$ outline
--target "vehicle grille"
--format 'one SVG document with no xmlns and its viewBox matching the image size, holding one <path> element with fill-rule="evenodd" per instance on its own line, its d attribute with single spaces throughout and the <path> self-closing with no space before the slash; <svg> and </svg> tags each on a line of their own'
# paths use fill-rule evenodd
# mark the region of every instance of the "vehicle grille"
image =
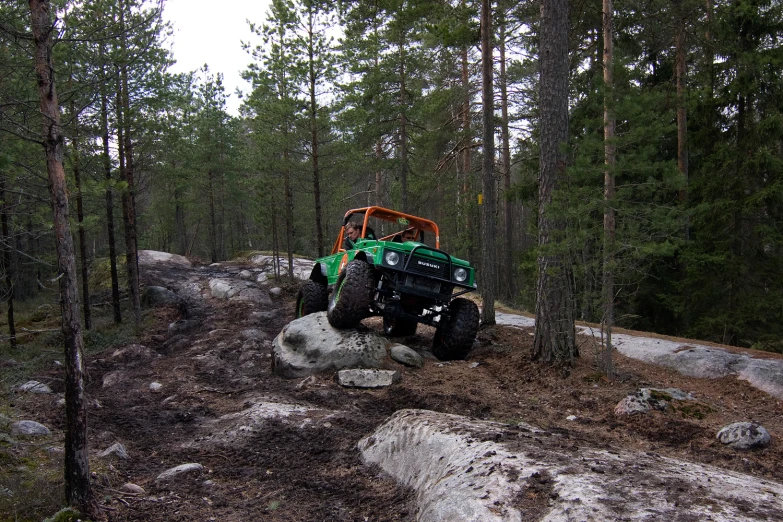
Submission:
<svg viewBox="0 0 783 522">
<path fill-rule="evenodd" d="M 418 256 L 414 256 L 413 260 L 408 265 L 408 272 L 422 275 L 450 280 L 450 275 L 448 272 L 448 263 L 445 261 L 434 260 Z M 404 263 L 407 262 L 408 254 L 404 254 Z"/>
</svg>

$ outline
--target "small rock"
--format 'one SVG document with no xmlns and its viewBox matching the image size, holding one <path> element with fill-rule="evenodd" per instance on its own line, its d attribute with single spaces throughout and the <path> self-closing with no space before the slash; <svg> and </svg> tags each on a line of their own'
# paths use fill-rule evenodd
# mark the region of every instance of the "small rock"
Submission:
<svg viewBox="0 0 783 522">
<path fill-rule="evenodd" d="M 414 350 L 402 344 L 394 344 L 389 350 L 390 357 L 394 360 L 406 366 L 420 368 L 424 366 L 424 358 Z"/>
<path fill-rule="evenodd" d="M 32 437 L 45 436 L 50 436 L 51 432 L 47 427 L 37 422 L 29 420 L 15 421 L 11 425 L 11 436 L 28 436 Z"/>
<path fill-rule="evenodd" d="M 269 290 L 269 295 L 276 297 L 280 296 L 282 293 L 282 289 L 278 287 L 274 287 Z"/>
<path fill-rule="evenodd" d="M 103 376 L 102 387 L 107 388 L 112 387 L 121 382 L 125 380 L 126 377 L 124 373 L 120 371 L 112 371 Z"/>
<path fill-rule="evenodd" d="M 716 437 L 720 442 L 729 446 L 735 449 L 744 450 L 755 448 L 765 447 L 769 445 L 771 440 L 769 432 L 761 425 L 751 422 L 737 422 L 724 427 L 719 431 Z"/>
<path fill-rule="evenodd" d="M 471 369 L 479 367 L 480 363 L 476 362 L 472 362 L 474 363 L 469 364 L 469 368 L 471 368 Z"/>
<path fill-rule="evenodd" d="M 297 389 L 301 389 L 305 388 L 310 385 L 315 383 L 316 381 L 315 377 L 311 375 L 307 377 L 298 383 L 296 386 Z"/>
<path fill-rule="evenodd" d="M 239 274 L 240 279 L 249 280 L 253 278 L 253 273 L 248 270 L 242 270 Z"/>
<path fill-rule="evenodd" d="M 261 272 L 256 278 L 256 281 L 260 283 L 261 283 L 265 282 L 268 278 L 268 277 L 265 273 Z"/>
<path fill-rule="evenodd" d="M 168 330 L 170 334 L 180 334 L 198 326 L 198 322 L 194 320 L 179 320 L 168 325 Z"/>
<path fill-rule="evenodd" d="M 105 458 L 113 455 L 117 456 L 120 460 L 128 460 L 129 456 L 123 444 L 116 442 L 108 448 L 98 454 L 98 458 Z"/>
<path fill-rule="evenodd" d="M 269 337 L 263 330 L 256 328 L 250 328 L 240 331 L 240 337 L 245 340 L 268 339 Z"/>
<path fill-rule="evenodd" d="M 141 297 L 141 305 L 146 308 L 158 306 L 177 306 L 181 303 L 179 297 L 172 291 L 160 286 L 148 286 L 143 290 Z"/>
<path fill-rule="evenodd" d="M 113 352 L 112 357 L 122 362 L 141 361 L 145 361 L 151 359 L 153 355 L 151 350 L 145 346 L 137 344 L 132 344 L 118 349 Z"/>
<path fill-rule="evenodd" d="M 21 385 L 17 388 L 18 391 L 31 393 L 42 394 L 49 394 L 53 392 L 50 387 L 45 384 L 35 380 L 31 380 Z"/>
<path fill-rule="evenodd" d="M 166 470 L 158 475 L 155 482 L 166 482 L 184 474 L 200 474 L 204 469 L 202 465 L 197 463 L 186 463 Z"/>
<path fill-rule="evenodd" d="M 570 421 L 574 421 L 577 420 L 577 416 L 573 415 L 570 415 L 566 417 L 566 420 Z"/>
<path fill-rule="evenodd" d="M 400 373 L 396 371 L 371 369 L 347 369 L 338 371 L 338 382 L 341 386 L 363 388 L 377 388 L 390 386 L 400 380 Z"/>
<path fill-rule="evenodd" d="M 695 400 L 692 395 L 675 388 L 667 388 L 663 389 L 653 388 L 642 388 L 633 395 L 630 395 L 621 400 L 616 406 L 614 412 L 616 416 L 631 415 L 638 413 L 644 413 L 652 409 L 663 411 L 669 408 L 672 401 Z"/>
<path fill-rule="evenodd" d="M 155 381 L 151 383 L 150 382 L 149 389 L 154 392 L 157 392 L 161 390 L 163 386 L 162 384 L 156 381 Z"/>
<path fill-rule="evenodd" d="M 278 315 L 278 309 L 272 309 L 274 310 L 264 311 L 263 312 L 259 311 L 253 312 L 250 314 L 251 318 L 255 319 L 259 321 L 264 322 L 268 321 L 274 318 Z"/>
<path fill-rule="evenodd" d="M 135 494 L 143 495 L 147 492 L 141 487 L 133 483 L 125 483 L 120 487 L 120 491 Z"/>
</svg>

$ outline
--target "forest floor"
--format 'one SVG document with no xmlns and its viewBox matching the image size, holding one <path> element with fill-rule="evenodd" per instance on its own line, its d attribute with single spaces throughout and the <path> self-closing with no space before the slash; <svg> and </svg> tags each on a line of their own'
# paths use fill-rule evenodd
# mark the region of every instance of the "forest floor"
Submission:
<svg viewBox="0 0 783 522">
<path fill-rule="evenodd" d="M 478 344 L 464 361 L 443 363 L 429 358 L 422 369 L 401 368 L 401 382 L 383 390 L 342 389 L 331 374 L 305 380 L 285 380 L 271 374 L 270 342 L 293 317 L 295 286 L 283 287 L 283 293 L 268 303 L 223 301 L 207 295 L 209 277 L 239 278 L 240 264 L 190 268 L 161 263 L 143 268 L 144 283 L 166 286 L 186 285 L 203 295 L 200 303 L 191 310 L 192 328 L 175 334 L 168 326 L 180 317 L 174 308 L 159 308 L 148 312 L 146 329 L 138 342 L 159 355 L 144 361 L 132 361 L 116 356 L 117 345 L 88 357 L 89 439 L 92 454 L 121 441 L 131 458 L 91 459 L 97 495 L 111 521 L 401 521 L 417 519 L 412 492 L 363 462 L 355 445 L 398 409 L 419 408 L 514 424 L 522 421 L 585 444 L 610 449 L 649 452 L 733 470 L 783 482 L 783 408 L 780 401 L 733 377 L 716 380 L 689 378 L 674 371 L 615 355 L 616 380 L 606 380 L 596 367 L 597 348 L 593 339 L 581 338 L 581 355 L 570 372 L 531 361 L 533 329 L 496 326 L 481 328 Z M 310 405 L 337 414 L 303 426 L 272 420 L 230 446 L 193 445 L 194 439 L 212 419 L 243 410 L 261 398 L 272 398 L 281 403 Z M 617 418 L 613 412 L 616 403 L 641 387 L 678 388 L 694 395 L 702 406 L 686 413 L 672 411 Z M 756 420 L 774 436 L 770 447 L 742 453 L 723 446 L 714 438 L 718 430 L 730 422 Z M 64 424 L 62 406 L 30 394 L 16 396 L 13 416 L 36 419 L 61 434 Z M 163 486 L 154 480 L 161 471 L 186 462 L 200 462 L 206 470 L 199 476 Z M 267 341 L 255 355 L 243 352 L 242 330 L 258 327 Z M 421 325 L 416 335 L 399 340 L 413 349 L 428 351 L 434 330 Z M 61 391 L 62 368 L 52 368 L 47 374 L 55 392 Z M 142 494 L 123 493 L 120 489 L 127 481 L 145 488 Z M 366 319 L 361 327 L 383 333 L 379 319 Z M 119 376 L 110 387 L 102 384 L 112 371 Z M 152 381 L 163 385 L 159 392 L 150 391 Z"/>
</svg>

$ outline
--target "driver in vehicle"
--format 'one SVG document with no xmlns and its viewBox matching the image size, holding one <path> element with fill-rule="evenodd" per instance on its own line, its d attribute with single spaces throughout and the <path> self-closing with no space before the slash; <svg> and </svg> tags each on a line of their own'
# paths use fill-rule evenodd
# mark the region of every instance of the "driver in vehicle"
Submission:
<svg viewBox="0 0 783 522">
<path fill-rule="evenodd" d="M 413 228 L 411 228 L 404 230 L 401 234 L 401 238 L 402 242 L 413 241 L 415 240 L 417 229 Z"/>
<path fill-rule="evenodd" d="M 362 225 L 354 221 L 350 221 L 345 226 L 345 238 L 343 243 L 343 247 L 346 251 L 355 248 L 355 244 L 360 237 L 362 229 Z M 365 237 L 367 239 L 376 239 L 374 232 L 371 227 L 367 227 L 367 231 Z"/>
<path fill-rule="evenodd" d="M 355 243 L 358 239 L 361 233 L 361 225 L 355 222 L 351 221 L 345 225 L 345 238 L 343 244 L 343 248 L 346 250 L 350 250 L 355 247 Z"/>
</svg>

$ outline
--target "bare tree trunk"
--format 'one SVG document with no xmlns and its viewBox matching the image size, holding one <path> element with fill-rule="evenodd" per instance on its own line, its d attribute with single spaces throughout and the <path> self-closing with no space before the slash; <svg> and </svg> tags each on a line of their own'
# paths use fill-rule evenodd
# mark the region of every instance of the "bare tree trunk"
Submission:
<svg viewBox="0 0 783 522">
<path fill-rule="evenodd" d="M 180 255 L 186 255 L 187 251 L 187 229 L 185 225 L 185 215 L 182 200 L 182 192 L 178 187 L 173 193 L 175 208 L 175 219 L 179 245 L 178 247 Z"/>
<path fill-rule="evenodd" d="M 406 106 L 407 102 L 406 91 L 406 78 L 404 40 L 404 34 L 400 36 L 399 48 L 400 70 L 400 95 L 399 99 L 400 107 L 400 153 L 401 167 L 400 178 L 401 182 L 402 212 L 408 212 L 408 174 L 409 168 L 408 164 L 407 129 L 407 111 Z"/>
<path fill-rule="evenodd" d="M 470 207 L 467 203 L 471 187 L 472 175 L 472 145 L 473 141 L 472 137 L 471 120 L 471 88 L 468 64 L 468 46 L 462 47 L 461 58 L 461 76 L 464 99 L 463 103 L 462 124 L 462 129 L 463 135 L 461 143 L 462 157 L 462 171 L 464 176 L 462 184 L 460 188 L 463 204 L 459 210 L 465 209 L 464 220 L 465 232 L 469 235 L 468 248 L 467 246 L 468 259 L 473 259 L 476 246 L 474 242 L 473 235 L 469 233 L 473 228 L 473 219 Z"/>
<path fill-rule="evenodd" d="M 208 171 L 208 191 L 210 215 L 210 248 L 211 262 L 215 264 L 218 260 L 217 247 L 217 231 L 214 188 L 213 179 L 213 172 L 211 168 Z"/>
<path fill-rule="evenodd" d="M 687 112 L 685 95 L 686 53 L 685 47 L 686 43 L 685 22 L 681 0 L 675 0 L 675 15 L 677 19 L 677 29 L 675 40 L 676 83 L 677 99 L 677 131 L 678 141 L 677 146 L 678 170 L 685 180 L 685 184 L 678 194 L 680 203 L 685 204 L 688 198 L 688 155 L 687 132 Z M 685 236 L 687 240 L 690 233 L 688 224 L 686 224 Z"/>
<path fill-rule="evenodd" d="M 63 163 L 63 139 L 60 127 L 60 115 L 54 80 L 54 71 L 52 61 L 52 35 L 53 27 L 50 16 L 50 6 L 48 0 L 30 0 L 31 27 L 35 44 L 35 55 L 34 62 L 43 124 L 42 133 L 51 197 L 57 258 L 65 355 L 65 396 L 66 418 L 64 472 L 66 500 L 89 516 L 100 517 L 100 510 L 91 490 L 87 442 L 87 421 L 84 383 L 83 342 L 79 311 L 78 284 L 68 212 L 68 200 Z"/>
<path fill-rule="evenodd" d="M 323 256 L 325 248 L 322 221 L 322 211 L 320 181 L 318 141 L 318 107 L 316 97 L 316 73 L 314 64 L 316 59 L 315 52 L 314 31 L 315 33 L 313 9 L 310 7 L 308 21 L 308 50 L 310 113 L 310 122 L 312 157 L 313 179 L 315 214 L 316 240 L 318 256 Z"/>
<path fill-rule="evenodd" d="M 615 238 L 615 212 L 614 208 L 615 190 L 615 178 L 614 169 L 616 162 L 616 150 L 614 142 L 615 134 L 615 120 L 613 112 L 613 4 L 612 0 L 603 0 L 603 75 L 605 91 L 604 108 L 604 146 L 605 156 L 604 187 L 604 252 L 603 269 L 604 303 L 604 329 L 606 334 L 604 352 L 602 364 L 604 373 L 609 379 L 613 379 L 614 373 L 612 358 L 613 347 L 612 342 L 612 333 L 614 322 L 614 290 Z"/>
<path fill-rule="evenodd" d="M 118 114 L 122 112 L 123 120 L 118 119 L 118 128 L 124 125 L 123 140 L 123 145 L 125 160 L 125 168 L 121 170 L 121 180 L 126 182 L 127 190 L 123 192 L 122 202 L 125 227 L 126 259 L 129 291 L 136 325 L 140 325 L 141 321 L 140 289 L 135 204 L 135 190 L 133 152 L 131 133 L 131 121 L 128 82 L 127 64 L 123 63 L 120 67 L 120 74 L 118 79 L 120 83 L 118 105 Z M 119 6 L 120 10 L 121 42 L 124 60 L 126 51 L 124 10 L 125 12 L 125 2 L 121 0 Z"/>
<path fill-rule="evenodd" d="M 15 349 L 17 345 L 16 341 L 16 337 L 14 313 L 14 281 L 11 254 L 12 249 L 8 223 L 10 212 L 10 206 L 6 196 L 6 176 L 0 173 L 0 214 L 2 237 L 2 269 L 5 281 L 5 299 L 7 306 L 7 313 L 9 336 L 9 342 L 11 349 Z"/>
<path fill-rule="evenodd" d="M 291 183 L 291 170 L 288 162 L 289 158 L 289 153 L 287 149 L 284 152 L 284 187 L 286 231 L 286 242 L 288 261 L 288 273 L 290 281 L 294 281 L 293 255 L 294 235 L 294 226 L 293 221 L 294 217 L 293 206 L 293 197 Z"/>
<path fill-rule="evenodd" d="M 376 141 L 375 152 L 376 163 L 379 165 L 375 172 L 375 204 L 378 206 L 384 206 L 384 189 L 382 169 L 380 167 L 380 162 L 383 156 L 382 140 L 379 137 Z"/>
<path fill-rule="evenodd" d="M 92 324 L 90 304 L 88 262 L 87 254 L 86 237 L 84 222 L 83 197 L 81 182 L 81 172 L 78 129 L 78 118 L 75 114 L 75 108 L 73 102 L 70 109 L 74 115 L 73 123 L 75 130 L 72 142 L 73 154 L 73 171 L 76 190 L 76 200 L 80 259 L 81 263 L 82 287 L 82 300 L 85 329 L 91 330 Z"/>
<path fill-rule="evenodd" d="M 505 296 L 510 299 L 514 297 L 516 290 L 513 261 L 514 239 L 513 228 L 513 205 L 510 199 L 511 181 L 511 164 L 507 85 L 506 62 L 506 24 L 504 15 L 500 29 L 500 73 L 499 78 L 501 94 L 501 116 L 502 162 L 504 186 L 505 242 L 505 268 L 503 272 L 503 281 L 500 287 L 506 289 Z"/>
<path fill-rule="evenodd" d="M 481 7 L 482 88 L 483 138 L 482 185 L 483 198 L 481 227 L 482 231 L 482 254 L 481 295 L 482 299 L 481 322 L 485 325 L 495 325 L 495 296 L 497 281 L 497 263 L 495 223 L 496 217 L 496 205 L 494 167 L 494 107 L 493 84 L 493 49 L 491 43 L 491 0 L 482 0 Z"/>
<path fill-rule="evenodd" d="M 539 97 L 540 103 L 540 130 L 541 138 L 539 184 L 539 216 L 538 243 L 541 250 L 538 259 L 538 277 L 536 289 L 536 322 L 533 357 L 539 360 L 572 366 L 576 354 L 573 291 L 570 268 L 565 249 L 565 236 L 566 224 L 564 218 L 555 214 L 552 203 L 554 194 L 565 180 L 566 172 L 566 156 L 563 149 L 568 137 L 568 0 L 543 0 L 541 12 L 540 75 Z"/>
<path fill-rule="evenodd" d="M 106 87 L 101 85 L 101 132 L 102 138 L 104 173 L 106 184 L 105 196 L 107 235 L 109 250 L 112 292 L 112 304 L 115 324 L 122 323 L 118 273 L 114 217 L 114 210 L 110 151 L 109 146 L 108 105 L 107 94 L 102 90 Z M 103 46 L 100 54 L 103 58 Z"/>
</svg>

